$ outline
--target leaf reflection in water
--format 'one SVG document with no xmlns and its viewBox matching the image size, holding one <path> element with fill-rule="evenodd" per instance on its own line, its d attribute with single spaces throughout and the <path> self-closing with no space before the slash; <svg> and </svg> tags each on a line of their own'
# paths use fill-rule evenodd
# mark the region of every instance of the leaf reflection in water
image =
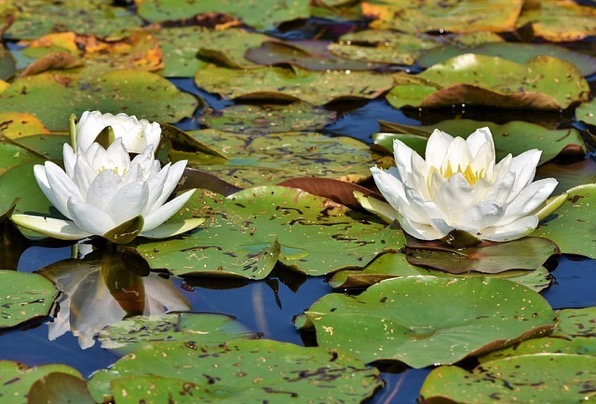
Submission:
<svg viewBox="0 0 596 404">
<path fill-rule="evenodd" d="M 81 349 L 91 348 L 95 343 L 94 337 L 105 327 L 128 317 L 136 315 L 152 315 L 175 311 L 187 311 L 191 309 L 189 302 L 177 289 L 171 280 L 156 273 L 150 273 L 148 265 L 142 257 L 137 254 L 129 252 L 112 252 L 105 250 L 92 252 L 82 260 L 69 259 L 58 262 L 36 272 L 53 281 L 61 293 L 54 303 L 52 312 L 56 313 L 53 322 L 48 323 L 49 328 L 48 337 L 51 341 L 63 335 L 70 330 L 77 338 Z"/>
</svg>

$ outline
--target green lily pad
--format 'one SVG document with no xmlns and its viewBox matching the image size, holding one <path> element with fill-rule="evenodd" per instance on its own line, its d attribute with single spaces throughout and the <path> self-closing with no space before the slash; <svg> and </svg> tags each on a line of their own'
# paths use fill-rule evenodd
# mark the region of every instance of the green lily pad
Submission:
<svg viewBox="0 0 596 404">
<path fill-rule="evenodd" d="M 473 46 L 464 47 L 450 44 L 429 50 L 422 56 L 416 60 L 417 64 L 424 68 L 428 68 L 434 65 L 461 54 L 469 53 L 500 57 L 521 64 L 528 63 L 533 57 L 541 55 L 546 55 L 567 61 L 575 65 L 583 76 L 588 76 L 596 72 L 596 57 L 580 52 L 570 50 L 564 47 L 551 44 L 546 44 L 511 42 L 492 42 Z"/>
<path fill-rule="evenodd" d="M 52 303 L 57 291 L 52 283 L 40 275 L 6 270 L 0 270 L 0 328 L 12 327 L 29 320 L 38 317 L 46 316 L 49 312 Z"/>
<path fill-rule="evenodd" d="M 501 125 L 488 121 L 477 121 L 465 119 L 453 119 L 439 122 L 433 125 L 419 126 L 402 125 L 396 123 L 382 122 L 383 130 L 408 134 L 412 134 L 408 137 L 400 136 L 385 133 L 373 135 L 374 143 L 384 147 L 393 153 L 393 139 L 397 138 L 403 141 L 411 147 L 415 147 L 417 151 L 426 149 L 426 141 L 422 138 L 428 138 L 435 128 L 441 129 L 453 136 L 458 136 L 466 138 L 478 128 L 487 126 L 491 131 L 495 143 L 496 155 L 497 160 L 501 160 L 508 154 L 518 155 L 529 149 L 536 148 L 543 151 L 538 164 L 543 164 L 557 156 L 565 149 L 573 145 L 578 145 L 582 155 L 587 152 L 587 147 L 579 132 L 574 129 L 563 129 L 557 130 L 545 128 L 539 125 L 521 121 L 514 121 Z M 424 152 L 420 155 L 424 157 Z"/>
<path fill-rule="evenodd" d="M 404 252 L 408 260 L 412 265 L 426 266 L 455 274 L 460 274 L 474 271 L 485 273 L 498 273 L 510 270 L 533 270 L 543 265 L 550 256 L 560 254 L 558 246 L 549 239 L 538 237 L 523 237 L 525 238 L 508 242 L 497 243 L 485 242 L 479 245 L 457 249 L 445 247 L 444 244 L 432 242 L 408 242 Z"/>
<path fill-rule="evenodd" d="M 191 77 L 208 64 L 207 59 L 214 60 L 229 67 L 242 68 L 249 68 L 258 66 L 244 57 L 245 52 L 250 48 L 259 45 L 269 37 L 263 34 L 244 30 L 231 28 L 223 30 L 212 30 L 202 27 L 188 26 L 186 27 L 171 27 L 152 30 L 152 34 L 157 37 L 162 48 L 164 59 L 164 68 L 160 73 L 166 77 Z"/>
<path fill-rule="evenodd" d="M 208 219 L 202 227 L 186 238 L 140 244 L 137 248 L 153 268 L 166 268 L 177 275 L 227 276 L 261 279 L 267 276 L 278 260 L 285 265 L 312 276 L 319 276 L 345 268 L 362 268 L 379 253 L 398 249 L 405 243 L 401 231 L 370 221 L 370 216 L 365 217 L 325 198 L 315 196 L 293 188 L 270 186 L 245 189 L 225 199 L 207 192 L 195 194 L 183 215 L 193 212 Z M 329 255 L 329 251 L 342 251 L 342 254 Z"/>
<path fill-rule="evenodd" d="M 116 35 L 131 27 L 139 27 L 143 25 L 143 20 L 123 7 L 113 7 L 111 1 L 97 0 L 82 2 L 75 0 L 67 0 L 57 3 L 38 0 L 28 0 L 26 1 L 15 1 L 18 6 L 15 22 L 9 27 L 5 35 L 12 39 L 36 39 L 41 36 L 55 32 L 69 31 L 91 33 L 103 37 Z"/>
<path fill-rule="evenodd" d="M 291 64 L 305 69 L 314 71 L 345 70 L 355 71 L 362 70 L 369 70 L 381 67 L 381 64 L 362 61 L 351 60 L 330 52 L 328 48 L 329 41 L 306 40 L 295 40 L 291 41 L 265 41 L 258 47 L 250 49 L 246 52 L 246 58 L 262 65 Z"/>
<path fill-rule="evenodd" d="M 596 161 L 589 157 L 582 160 L 567 164 L 550 162 L 537 168 L 535 179 L 550 178 L 556 178 L 559 182 L 552 195 L 562 194 L 570 189 L 593 182 L 596 177 Z"/>
<path fill-rule="evenodd" d="M 274 184 L 290 178 L 306 176 L 311 177 L 328 177 L 351 182 L 360 182 L 370 177 L 370 168 L 377 163 L 376 156 L 364 142 L 347 137 L 331 137 L 316 133 L 280 133 L 250 136 L 213 130 L 189 131 L 189 134 L 196 139 L 225 154 L 228 159 L 200 153 L 188 153 L 173 151 L 169 154 L 175 160 L 187 159 L 189 166 L 217 175 L 224 180 L 238 187 L 245 187 Z M 279 161 L 285 161 L 282 166 Z"/>
<path fill-rule="evenodd" d="M 431 276 L 411 276 L 402 278 L 388 279 L 372 286 L 357 297 L 338 294 L 326 295 L 313 304 L 305 313 L 305 318 L 299 318 L 298 325 L 315 326 L 319 346 L 344 349 L 366 362 L 382 360 L 398 360 L 418 369 L 435 364 L 452 364 L 466 357 L 481 354 L 551 330 L 554 325 L 555 314 L 545 299 L 530 289 L 516 283 L 501 279 L 490 278 L 444 279 Z"/>
<path fill-rule="evenodd" d="M 24 404 L 28 403 L 28 394 L 32 386 L 38 381 L 52 374 L 65 374 L 73 376 L 80 380 L 84 380 L 82 376 L 77 370 L 66 365 L 58 364 L 52 364 L 34 367 L 29 367 L 23 364 L 17 362 L 2 360 L 0 363 L 0 384 L 2 388 L 0 392 L 0 400 L 17 404 L 23 403 Z"/>
<path fill-rule="evenodd" d="M 424 400 L 449 400 L 455 402 L 485 402 L 518 400 L 522 402 L 577 402 L 590 401 L 595 397 L 594 384 L 596 377 L 596 357 L 570 354 L 537 354 L 535 355 L 523 355 L 486 362 L 475 368 L 470 372 L 455 366 L 446 366 L 435 369 L 427 376 L 420 393 Z"/>
<path fill-rule="evenodd" d="M 287 343 L 267 340 L 240 340 L 212 346 L 175 342 L 157 343 L 123 357 L 109 369 L 96 372 L 88 383 L 92 396 L 99 402 L 109 400 L 115 392 L 115 385 L 121 380 L 120 386 L 127 386 L 139 376 L 144 384 L 151 378 L 160 393 L 162 389 L 170 389 L 175 379 L 191 383 L 190 387 L 193 401 L 221 399 L 238 402 L 270 401 L 274 402 L 290 399 L 307 402 L 342 401 L 361 401 L 371 396 L 382 383 L 378 371 L 339 351 L 316 347 L 307 348 Z M 151 401 L 150 393 L 129 387 L 134 401 Z M 179 388 L 174 391 L 181 396 L 186 390 Z M 161 378 L 165 378 L 166 386 L 161 386 Z M 185 401 L 183 396 L 176 398 Z"/>
<path fill-rule="evenodd" d="M 256 333 L 249 331 L 232 317 L 220 314 L 180 313 L 152 316 L 140 316 L 130 317 L 116 323 L 109 325 L 100 332 L 98 338 L 101 342 L 103 348 L 113 350 L 123 355 L 156 342 L 169 341 L 191 341 L 195 343 L 204 345 L 221 343 L 240 338 L 256 338 Z"/>
<path fill-rule="evenodd" d="M 591 100 L 593 101 L 583 103 L 578 106 L 575 111 L 575 116 L 577 120 L 592 125 L 596 125 L 596 99 Z"/>
<path fill-rule="evenodd" d="M 115 113 L 124 112 L 153 121 L 176 122 L 187 116 L 191 116 L 198 104 L 194 97 L 180 91 L 172 84 L 163 78 L 153 73 L 137 70 L 116 70 L 94 77 L 84 77 L 72 72 L 47 72 L 15 80 L 4 92 L 0 93 L 0 111 L 29 112 L 37 116 L 47 128 L 53 131 L 68 130 L 68 117 L 72 114 L 79 116 L 86 110 L 98 110 Z M 52 103 L 47 103 L 47 94 L 52 94 Z"/>
<path fill-rule="evenodd" d="M 557 243 L 563 253 L 584 255 L 596 260 L 596 240 L 594 236 L 596 233 L 596 220 L 594 217 L 596 211 L 593 206 L 596 206 L 596 184 L 589 184 L 574 188 L 568 191 L 568 196 L 567 201 L 548 218 L 541 223 L 539 227 L 532 235 L 547 238 Z"/>
<path fill-rule="evenodd" d="M 343 58 L 367 62 L 412 65 L 418 57 L 422 55 L 425 50 L 429 50 L 437 47 L 440 43 L 437 37 L 411 34 L 401 32 L 373 30 L 364 30 L 356 32 L 342 35 L 337 43 L 329 44 L 328 48 L 330 52 Z"/>
<path fill-rule="evenodd" d="M 52 134 L 33 135 L 20 137 L 13 141 L 14 143 L 26 149 L 27 151 L 35 153 L 40 156 L 55 161 L 60 161 L 63 157 L 63 145 L 70 142 L 70 136 L 57 133 L 50 133 Z"/>
<path fill-rule="evenodd" d="M 15 74 L 16 67 L 15 62 L 11 55 L 4 46 L 0 46 L 0 80 L 8 80 L 12 78 Z"/>
<path fill-rule="evenodd" d="M 335 112 L 315 107 L 305 102 L 296 102 L 289 105 L 269 105 L 265 104 L 251 105 L 233 105 L 221 111 L 211 111 L 201 117 L 201 122 L 211 128 L 229 132 L 256 135 L 271 133 L 289 132 L 306 130 L 310 131 L 320 129 L 335 118 Z"/>
<path fill-rule="evenodd" d="M 328 282 L 330 286 L 336 289 L 364 288 L 383 280 L 392 278 L 419 275 L 430 275 L 441 278 L 473 278 L 486 276 L 492 278 L 501 278 L 515 282 L 530 288 L 538 292 L 550 286 L 552 279 L 547 269 L 541 266 L 532 271 L 512 270 L 489 275 L 477 272 L 473 272 L 458 274 L 451 274 L 438 270 L 411 265 L 407 260 L 405 254 L 387 253 L 377 258 L 364 269 L 360 271 L 352 270 L 341 271 L 334 274 L 332 278 Z"/>
<path fill-rule="evenodd" d="M 289 1 L 275 0 L 262 0 L 258 2 L 239 2 L 231 0 L 205 0 L 193 2 L 180 2 L 176 0 L 135 0 L 138 14 L 145 19 L 151 22 L 191 19 L 194 15 L 210 13 L 221 13 L 230 15 L 257 29 L 264 29 L 271 28 L 281 22 L 302 18 L 310 17 L 308 0 L 293 0 Z"/>
<path fill-rule="evenodd" d="M 301 100 L 316 105 L 322 105 L 338 99 L 373 99 L 392 87 L 394 83 L 393 79 L 390 75 L 359 71 L 337 71 L 323 72 L 307 71 L 299 68 L 265 67 L 246 70 L 231 69 L 210 64 L 198 71 L 194 78 L 196 85 L 209 92 L 216 93 L 227 99 L 239 99 L 289 101 Z"/>
<path fill-rule="evenodd" d="M 521 0 L 515 0 L 504 3 L 499 0 L 485 0 L 480 8 L 475 1 L 459 1 L 446 3 L 440 0 L 395 1 L 387 0 L 369 0 L 362 3 L 363 15 L 376 20 L 370 23 L 372 29 L 390 29 L 406 32 L 417 33 L 431 31 L 445 31 L 463 33 L 481 31 L 501 32 L 512 31 L 523 3 Z"/>
<path fill-rule="evenodd" d="M 43 162 L 43 156 L 20 145 L 15 141 L 0 135 L 0 175 L 13 168 L 25 164 Z M 4 190 L 0 190 L 4 194 Z"/>
<path fill-rule="evenodd" d="M 596 334 L 596 307 L 590 307 L 581 309 L 565 309 L 557 311 L 558 320 L 552 333 L 546 337 L 529 339 L 522 342 L 511 347 L 489 353 L 488 355 L 479 358 L 480 362 L 486 362 L 507 357 L 532 354 L 552 353 L 565 354 L 575 354 L 596 356 L 596 347 L 592 340 Z"/>
<path fill-rule="evenodd" d="M 48 374 L 34 383 L 28 393 L 27 398 L 27 403 L 39 403 L 43 402 L 50 403 L 66 403 L 89 404 L 95 403 L 87 389 L 87 384 L 86 380 L 80 377 L 65 373 L 59 372 L 53 372 Z"/>
<path fill-rule="evenodd" d="M 530 2 L 526 2 L 516 24 L 517 27 L 522 27 L 527 24 L 531 25 L 532 29 L 534 35 L 553 42 L 577 41 L 592 35 L 596 35 L 596 12 L 593 6 L 585 5 L 581 5 L 571 0 L 546 0 L 548 1 Z"/>
<path fill-rule="evenodd" d="M 502 58 L 468 53 L 450 59 L 434 66 L 415 76 L 399 73 L 393 76 L 397 84 L 386 96 L 390 104 L 396 108 L 405 106 L 420 107 L 439 107 L 457 104 L 495 106 L 505 108 L 564 109 L 577 102 L 587 101 L 589 93 L 589 86 L 579 70 L 571 63 L 548 56 L 539 56 L 532 58 L 527 64 L 519 64 Z"/>
</svg>

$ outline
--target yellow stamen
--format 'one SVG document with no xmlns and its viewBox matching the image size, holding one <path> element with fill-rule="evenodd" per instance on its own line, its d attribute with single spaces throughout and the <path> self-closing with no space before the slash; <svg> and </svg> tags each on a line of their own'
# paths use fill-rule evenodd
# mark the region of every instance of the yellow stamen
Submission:
<svg viewBox="0 0 596 404">
<path fill-rule="evenodd" d="M 461 173 L 470 185 L 474 185 L 478 180 L 484 176 L 484 168 L 478 172 L 473 171 L 470 165 L 467 165 L 462 171 L 462 168 L 459 164 L 455 172 L 449 162 L 444 170 L 440 171 L 444 178 L 449 179 L 453 175 L 457 173 Z"/>
</svg>

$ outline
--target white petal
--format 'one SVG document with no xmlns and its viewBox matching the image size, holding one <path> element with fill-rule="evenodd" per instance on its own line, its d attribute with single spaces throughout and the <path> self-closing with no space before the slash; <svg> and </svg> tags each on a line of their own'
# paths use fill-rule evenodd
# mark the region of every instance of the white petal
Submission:
<svg viewBox="0 0 596 404">
<path fill-rule="evenodd" d="M 160 192 L 151 205 L 148 204 L 149 212 L 152 212 L 160 207 L 167 199 L 171 194 L 177 185 L 184 172 L 187 162 L 186 160 L 182 160 L 175 163 L 167 168 L 167 177 L 165 180 L 162 189 L 158 192 Z M 152 189 L 151 192 L 155 192 Z"/>
<path fill-rule="evenodd" d="M 63 146 L 63 159 L 65 171 L 69 177 L 73 178 L 74 174 L 75 166 L 78 159 L 78 155 L 74 153 L 74 151 L 71 146 L 67 142 Z"/>
<path fill-rule="evenodd" d="M 532 181 L 535 175 L 537 165 L 542 152 L 536 149 L 531 149 L 513 158 L 511 162 L 510 171 L 516 172 L 516 180 L 511 193 L 509 201 L 516 197 L 517 194 Z"/>
<path fill-rule="evenodd" d="M 128 184 L 121 187 L 114 193 L 113 197 L 106 206 L 106 212 L 112 219 L 116 226 L 142 214 L 146 206 L 149 193 L 148 187 L 146 182 L 137 182 Z"/>
<path fill-rule="evenodd" d="M 456 172 L 459 168 L 464 169 L 469 165 L 472 159 L 472 156 L 468 147 L 465 140 L 460 137 L 456 137 L 450 144 L 446 154 L 445 159 L 441 167 L 441 171 L 444 172 L 446 171 L 448 165 L 450 165 L 452 170 Z"/>
<path fill-rule="evenodd" d="M 470 151 L 472 156 L 477 156 L 482 147 L 487 147 L 492 150 L 493 160 L 494 163 L 494 143 L 492 134 L 488 127 L 484 127 L 478 129 L 469 136 L 466 140 L 467 145 Z"/>
<path fill-rule="evenodd" d="M 468 206 L 461 216 L 457 218 L 455 227 L 460 230 L 464 230 L 478 237 L 482 229 L 493 226 L 493 225 L 501 220 L 506 211 L 503 206 L 493 201 L 485 200 L 474 205 Z"/>
<path fill-rule="evenodd" d="M 70 215 L 76 225 L 87 233 L 95 235 L 102 235 L 117 226 L 116 225 L 108 214 L 101 210 L 89 204 L 82 202 L 78 202 L 70 198 L 67 203 Z"/>
<path fill-rule="evenodd" d="M 47 217 L 22 214 L 12 215 L 11 220 L 18 225 L 45 235 L 51 237 L 64 240 L 79 240 L 91 236 L 92 234 L 81 229 L 75 225 L 72 221 Z"/>
<path fill-rule="evenodd" d="M 48 181 L 46 171 L 46 167 L 43 165 L 34 165 L 34 175 L 37 182 L 40 188 L 46 197 L 50 202 L 54 206 L 66 217 L 68 213 L 66 206 L 61 204 L 60 200 L 55 196 Z M 50 162 L 46 162 L 46 164 L 55 164 Z"/>
<path fill-rule="evenodd" d="M 538 208 L 550 195 L 558 184 L 558 181 L 553 178 L 547 178 L 532 183 L 523 189 L 507 207 L 506 214 L 499 223 L 505 225 L 511 223 L 511 222 L 529 214 Z"/>
<path fill-rule="evenodd" d="M 386 200 L 395 210 L 399 211 L 402 205 L 407 203 L 405 194 L 403 184 L 396 176 L 391 174 L 392 169 L 386 171 L 378 168 L 377 166 L 370 169 L 376 185 Z M 397 171 L 394 167 L 393 170 Z"/>
<path fill-rule="evenodd" d="M 144 217 L 144 225 L 142 231 L 145 232 L 152 230 L 163 223 L 182 208 L 190 198 L 195 191 L 195 189 L 187 191 L 170 201 L 148 215 Z"/>
<path fill-rule="evenodd" d="M 427 143 L 425 157 L 426 162 L 429 167 L 441 168 L 445 159 L 449 146 L 453 140 L 452 136 L 438 129 L 435 129 L 429 138 Z"/>
<path fill-rule="evenodd" d="M 492 184 L 485 194 L 483 199 L 494 201 L 500 205 L 505 205 L 508 200 L 515 181 L 516 174 L 513 172 L 508 172 L 498 181 Z"/>
<path fill-rule="evenodd" d="M 411 166 L 412 154 L 416 154 L 411 148 L 401 141 L 396 139 L 393 143 L 394 157 L 397 169 L 399 172 L 399 176 L 398 178 L 403 180 L 403 178 L 408 176 L 411 171 Z"/>
<path fill-rule="evenodd" d="M 538 224 L 538 218 L 533 215 L 531 216 L 527 216 L 503 226 L 495 227 L 490 227 L 482 230 L 481 239 L 498 242 L 503 242 L 518 239 L 527 235 L 534 231 Z"/>
<path fill-rule="evenodd" d="M 103 115 L 98 111 L 85 111 L 82 115 L 77 125 L 76 146 L 83 150 L 87 150 L 95 140 L 99 134 L 106 126 Z M 108 116 L 112 114 L 104 114 Z"/>
<path fill-rule="evenodd" d="M 450 222 L 457 220 L 470 204 L 474 202 L 472 196 L 474 189 L 468 182 L 460 172 L 453 175 L 446 181 L 435 191 L 434 200 L 439 209 L 443 212 Z"/>
<path fill-rule="evenodd" d="M 106 207 L 120 188 L 122 187 L 122 179 L 113 170 L 105 170 L 95 177 L 95 178 L 89 187 L 85 200 L 88 204 L 92 205 L 101 210 L 107 211 Z M 120 205 L 125 205 L 128 203 L 124 200 L 122 200 Z"/>
<path fill-rule="evenodd" d="M 50 162 L 45 162 L 45 173 L 54 198 L 56 202 L 54 205 L 61 213 L 68 217 L 67 201 L 70 197 L 80 201 L 85 199 L 78 188 L 74 183 L 59 166 Z"/>
<path fill-rule="evenodd" d="M 402 217 L 400 220 L 400 224 L 402 228 L 405 232 L 418 239 L 425 240 L 435 240 L 439 239 L 443 237 L 447 234 L 440 231 L 435 228 L 428 223 L 418 223 L 413 221 L 406 217 Z"/>
</svg>

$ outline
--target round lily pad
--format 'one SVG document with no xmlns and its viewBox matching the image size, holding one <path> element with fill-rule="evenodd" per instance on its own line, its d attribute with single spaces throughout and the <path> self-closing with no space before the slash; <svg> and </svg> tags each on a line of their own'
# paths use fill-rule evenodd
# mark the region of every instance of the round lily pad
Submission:
<svg viewBox="0 0 596 404">
<path fill-rule="evenodd" d="M 0 328 L 12 327 L 29 320 L 38 317 L 46 316 L 49 312 L 54 299 L 57 294 L 57 290 L 52 283 L 40 275 L 6 270 L 0 270 Z"/>
<path fill-rule="evenodd" d="M 555 314 L 545 299 L 529 288 L 507 280 L 490 278 L 448 279 L 429 276 L 411 276 L 385 280 L 372 286 L 357 297 L 338 294 L 328 294 L 314 303 L 297 322 L 299 326 L 315 326 L 319 346 L 346 350 L 366 362 L 385 360 L 399 360 L 417 369 L 435 364 L 452 364 L 466 357 L 481 354 L 551 330 L 554 326 Z"/>
<path fill-rule="evenodd" d="M 591 401 L 596 395 L 593 384 L 596 379 L 596 357 L 571 354 L 536 354 L 518 356 L 486 362 L 469 372 L 455 366 L 443 366 L 432 371 L 426 379 L 420 393 L 424 400 L 442 399 L 457 402 L 491 402 L 495 401 L 546 402 L 578 402 Z"/>
<path fill-rule="evenodd" d="M 174 398 L 178 401 L 184 399 L 187 383 L 193 401 L 199 401 L 221 399 L 238 402 L 270 401 L 289 400 L 307 402 L 342 401 L 359 402 L 371 396 L 382 383 L 377 369 L 369 367 L 340 351 L 317 347 L 307 348 L 287 343 L 268 340 L 239 340 L 216 345 L 201 345 L 191 342 L 171 342 L 157 343 L 123 357 L 109 369 L 96 372 L 88 383 L 91 394 L 99 403 L 121 394 L 115 387 L 120 386 L 125 388 L 129 399 L 136 401 L 152 401 L 152 392 L 133 387 L 138 376 L 142 383 L 152 382 L 158 393 L 178 383 Z"/>
<path fill-rule="evenodd" d="M 98 338 L 101 342 L 102 348 L 114 350 L 123 355 L 156 342 L 167 341 L 191 341 L 202 344 L 216 344 L 240 338 L 255 338 L 257 334 L 248 330 L 230 316 L 219 314 L 197 313 L 173 313 L 151 316 L 140 316 L 130 317 L 118 322 L 110 324 L 99 333 Z"/>
</svg>

